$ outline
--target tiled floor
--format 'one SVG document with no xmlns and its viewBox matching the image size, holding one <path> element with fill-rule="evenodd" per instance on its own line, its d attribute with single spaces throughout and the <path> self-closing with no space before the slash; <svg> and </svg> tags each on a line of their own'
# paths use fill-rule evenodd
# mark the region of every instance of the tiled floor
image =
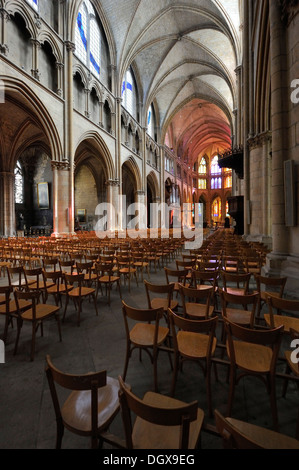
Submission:
<svg viewBox="0 0 299 470">
<path fill-rule="evenodd" d="M 117 378 L 123 371 L 126 343 L 121 304 L 117 290 L 113 290 L 110 308 L 107 304 L 106 299 L 99 294 L 98 303 L 99 316 L 95 316 L 94 305 L 84 302 L 81 325 L 77 326 L 77 319 L 75 311 L 71 305 L 62 328 L 62 342 L 59 342 L 57 329 L 55 321 L 49 321 L 44 327 L 44 337 L 37 337 L 35 362 L 30 362 L 31 326 L 24 325 L 21 334 L 17 356 L 12 355 L 17 328 L 10 329 L 6 349 L 6 363 L 0 365 L 0 449 L 51 449 L 55 448 L 56 425 L 53 407 L 45 374 L 45 356 L 49 353 L 56 367 L 67 372 L 82 373 L 94 370 L 107 369 L 108 375 Z M 271 428 L 272 423 L 269 399 L 264 384 L 255 378 L 245 378 L 237 387 L 233 409 L 233 417 Z M 213 420 L 208 417 L 205 384 L 201 370 L 196 363 L 188 363 L 179 375 L 176 390 L 176 397 L 187 402 L 198 400 L 199 406 L 205 411 L 207 422 L 213 424 Z M 290 382 L 286 399 L 281 397 L 282 381 L 277 379 L 277 399 L 281 432 L 294 437 L 299 401 L 298 392 L 295 382 Z M 141 363 L 137 351 L 131 359 L 126 380 L 139 397 L 153 386 L 151 365 L 148 356 L 144 355 Z M 218 365 L 219 382 L 212 373 L 212 391 L 213 407 L 225 413 L 228 395 L 227 370 L 225 366 Z M 167 355 L 162 352 L 159 357 L 158 373 L 159 389 L 161 393 L 168 394 L 170 389 L 172 373 Z M 140 282 L 138 288 L 133 280 L 130 294 L 127 287 L 122 286 L 123 299 L 131 306 L 143 307 L 147 305 L 144 285 Z M 77 436 L 66 431 L 63 440 L 63 449 L 89 449 L 89 439 Z M 222 449 L 222 442 L 218 437 L 202 432 L 202 449 Z M 123 438 L 122 423 L 119 414 L 111 427 L 111 431 Z M 157 274 L 151 272 L 151 282 L 165 284 L 164 272 L 162 268 Z M 7 278 L 1 277 L 0 284 L 6 284 Z M 1 332 L 4 325 L 4 319 L 0 319 Z M 175 267 L 173 260 L 168 266 Z M 279 366 L 283 372 L 285 367 Z"/>
</svg>

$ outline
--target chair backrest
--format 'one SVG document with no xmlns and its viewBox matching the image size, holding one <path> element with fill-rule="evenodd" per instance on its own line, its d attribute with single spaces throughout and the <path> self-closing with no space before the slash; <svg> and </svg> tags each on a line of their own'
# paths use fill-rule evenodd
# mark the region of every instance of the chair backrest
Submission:
<svg viewBox="0 0 299 470">
<path fill-rule="evenodd" d="M 227 308 L 228 304 L 237 306 L 241 305 L 244 310 L 248 311 L 248 307 L 251 306 L 251 310 L 250 325 L 251 329 L 253 327 L 254 323 L 255 314 L 258 301 L 258 293 L 250 294 L 237 294 L 229 293 L 222 289 L 219 289 L 219 294 L 221 299 L 222 307 L 222 314 L 223 318 L 227 318 Z"/>
<path fill-rule="evenodd" d="M 205 318 L 208 318 L 209 314 L 209 308 L 211 303 L 211 299 L 214 292 L 214 290 L 212 286 L 205 289 L 200 289 L 188 287 L 181 284 L 179 286 L 180 295 L 181 295 L 184 314 L 188 313 L 187 312 L 186 306 L 186 302 L 201 303 L 206 306 L 205 313 Z"/>
<path fill-rule="evenodd" d="M 78 390 L 76 391 L 90 390 L 91 394 L 91 419 L 92 435 L 95 435 L 98 427 L 98 389 L 105 386 L 107 382 L 107 372 L 104 370 L 99 372 L 82 374 L 75 374 L 65 373 L 57 369 L 53 364 L 50 356 L 46 355 L 46 373 L 57 420 L 62 420 L 61 410 L 56 384 L 68 390 Z"/>
<path fill-rule="evenodd" d="M 150 283 L 146 280 L 144 280 L 148 302 L 148 305 L 150 309 L 151 307 L 151 300 L 150 293 L 163 294 L 167 294 L 168 301 L 168 305 L 170 308 L 170 304 L 174 289 L 174 284 L 172 283 L 168 284 L 158 285 Z"/>
<path fill-rule="evenodd" d="M 135 308 L 128 305 L 122 300 L 122 309 L 127 337 L 129 337 L 129 327 L 128 318 L 136 322 L 145 322 L 150 323 L 155 322 L 156 326 L 153 344 L 157 344 L 158 334 L 159 321 L 163 315 L 163 308 L 145 309 L 139 308 Z"/>
<path fill-rule="evenodd" d="M 25 279 L 26 281 L 27 287 L 29 286 L 29 282 L 28 278 L 33 277 L 35 277 L 36 287 L 37 289 L 42 288 L 43 274 L 43 270 L 40 266 L 40 268 L 36 268 L 30 269 L 24 268 Z"/>
<path fill-rule="evenodd" d="M 274 316 L 275 314 L 280 315 L 283 311 L 285 315 L 286 314 L 290 313 L 292 314 L 297 313 L 297 317 L 299 317 L 299 300 L 296 300 L 281 298 L 271 294 L 267 294 L 267 302 L 269 309 L 270 321 L 270 325 L 272 329 L 274 326 Z"/>
<path fill-rule="evenodd" d="M 233 273 L 229 273 L 225 271 L 221 271 L 221 276 L 223 283 L 223 287 L 225 291 L 228 287 L 228 283 L 233 283 L 235 287 L 240 288 L 244 288 L 244 293 L 248 293 L 249 289 L 249 285 L 251 276 L 251 273 L 238 273 L 240 274 Z"/>
<path fill-rule="evenodd" d="M 264 448 L 248 436 L 243 435 L 240 430 L 235 427 L 216 409 L 214 412 L 216 427 L 218 432 L 223 439 L 223 445 L 225 449 L 261 449 Z"/>
<path fill-rule="evenodd" d="M 132 449 L 134 448 L 134 443 L 132 437 L 133 429 L 132 424 L 131 413 L 140 418 L 150 423 L 162 426 L 181 426 L 179 449 L 188 449 L 190 427 L 190 423 L 197 419 L 198 404 L 197 400 L 189 404 L 185 404 L 180 407 L 171 407 L 165 408 L 146 404 L 144 401 L 131 392 L 120 376 L 119 377 L 120 391 L 119 396 L 127 448 Z M 167 429 L 165 429 L 165 433 L 167 433 Z"/>
<path fill-rule="evenodd" d="M 77 284 L 78 286 L 79 292 L 79 296 L 81 296 L 82 289 L 82 285 L 84 281 L 84 274 L 69 274 L 65 273 L 63 274 L 64 278 L 66 287 L 69 285 L 74 286 L 74 284 Z M 66 288 L 66 293 L 68 294 L 69 292 L 68 288 Z"/>
<path fill-rule="evenodd" d="M 171 281 L 170 278 L 175 278 L 177 282 L 179 282 L 185 285 L 186 281 L 186 278 L 189 272 L 190 271 L 185 269 L 179 270 L 175 270 L 165 267 L 164 266 L 165 277 L 166 275 L 166 280 L 167 284 L 168 284 L 175 281 Z"/>
<path fill-rule="evenodd" d="M 0 286 L 0 295 L 4 295 L 6 311 L 6 314 L 10 313 L 9 312 L 9 310 L 10 296 L 13 291 L 13 287 L 9 285 L 10 286 Z"/>
<path fill-rule="evenodd" d="M 212 352 L 213 342 L 215 335 L 216 328 L 218 321 L 217 315 L 206 320 L 193 320 L 185 318 L 180 315 L 178 315 L 170 309 L 168 309 L 168 315 L 170 322 L 175 350 L 178 350 L 177 335 L 177 329 L 183 331 L 202 334 L 206 334 L 209 336 L 209 340 L 206 351 L 206 357 L 210 357 Z"/>
<path fill-rule="evenodd" d="M 18 276 L 18 280 L 16 286 L 20 289 L 22 286 L 22 281 L 25 281 L 25 277 L 24 268 L 23 266 L 17 266 L 11 267 L 13 266 L 8 266 L 7 269 L 7 273 L 8 277 L 9 285 L 12 286 L 12 279 L 14 275 L 17 275 Z"/>
<path fill-rule="evenodd" d="M 268 277 L 259 275 L 255 275 L 255 278 L 258 292 L 261 293 L 263 284 L 265 286 L 265 290 L 271 292 L 275 292 L 280 296 L 278 297 L 282 297 L 287 280 L 287 277 Z"/>
<path fill-rule="evenodd" d="M 14 292 L 14 295 L 17 308 L 18 314 L 20 314 L 19 301 L 20 300 L 30 301 L 30 305 L 28 305 L 28 309 L 32 309 L 32 318 L 35 322 L 36 318 L 36 305 L 39 301 L 40 293 L 39 291 L 31 291 L 27 292 L 16 289 Z M 23 307 L 21 311 L 24 311 Z"/>
<path fill-rule="evenodd" d="M 228 340 L 229 356 L 232 364 L 236 364 L 236 361 L 234 347 L 234 339 L 249 343 L 257 344 L 263 346 L 269 346 L 273 350 L 270 368 L 270 372 L 274 373 L 281 343 L 284 328 L 282 325 L 276 328 L 272 329 L 267 329 L 263 330 L 261 329 L 245 328 L 241 326 L 231 322 L 225 319 L 225 326 L 227 334 Z"/>
<path fill-rule="evenodd" d="M 215 289 L 216 287 L 219 275 L 217 271 L 210 271 L 192 270 L 192 277 L 194 285 L 201 285 L 206 283 L 206 282 L 210 283 L 213 287 Z"/>
</svg>

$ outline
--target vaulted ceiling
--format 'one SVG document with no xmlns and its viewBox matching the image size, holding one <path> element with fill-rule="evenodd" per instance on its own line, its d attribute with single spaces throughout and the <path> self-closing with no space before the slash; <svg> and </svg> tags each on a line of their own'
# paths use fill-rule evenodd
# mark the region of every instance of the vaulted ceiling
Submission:
<svg viewBox="0 0 299 470">
<path fill-rule="evenodd" d="M 233 112 L 236 107 L 236 75 L 235 70 L 241 61 L 240 0 L 155 0 L 151 2 L 147 0 L 100 0 L 101 8 L 113 37 L 117 66 L 120 72 L 119 87 L 126 69 L 131 65 L 135 73 L 140 90 L 140 98 L 144 106 L 144 120 L 150 103 L 154 104 L 158 123 L 162 132 L 162 144 L 167 133 L 175 152 L 179 151 L 194 161 L 202 153 L 214 146 L 221 150 L 228 148 L 231 143 Z"/>
</svg>

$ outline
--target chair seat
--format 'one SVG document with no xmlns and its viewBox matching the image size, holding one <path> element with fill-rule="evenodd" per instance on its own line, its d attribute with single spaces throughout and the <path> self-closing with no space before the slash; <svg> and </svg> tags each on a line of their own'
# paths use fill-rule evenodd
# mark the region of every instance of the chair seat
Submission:
<svg viewBox="0 0 299 470">
<path fill-rule="evenodd" d="M 207 351 L 209 339 L 209 336 L 207 335 L 185 331 L 179 331 L 177 335 L 178 347 L 179 350 L 182 355 L 193 359 L 196 358 L 200 359 L 201 358 L 205 358 L 207 355 Z M 213 337 L 212 356 L 215 352 L 217 343 L 217 339 Z"/>
<path fill-rule="evenodd" d="M 45 319 L 45 318 L 54 314 L 59 311 L 59 307 L 53 306 L 54 305 L 42 304 L 37 304 L 36 307 L 36 320 L 40 320 Z M 33 313 L 32 309 L 31 309 L 24 311 L 21 316 L 23 320 L 33 321 Z"/>
<path fill-rule="evenodd" d="M 241 309 L 237 309 L 229 308 L 230 309 L 226 309 L 226 316 L 229 321 L 243 326 L 246 325 L 250 325 L 251 317 L 251 313 L 252 312 Z"/>
<path fill-rule="evenodd" d="M 119 281 L 120 278 L 117 276 L 103 276 L 98 279 L 98 280 L 101 284 L 101 282 L 106 283 L 111 283 Z"/>
<path fill-rule="evenodd" d="M 186 303 L 185 306 L 187 315 L 190 317 L 195 318 L 204 318 L 206 315 L 206 305 L 197 303 Z M 214 306 L 210 306 L 208 312 L 208 317 L 212 317 L 214 310 Z"/>
<path fill-rule="evenodd" d="M 65 426 L 71 429 L 79 430 L 84 434 L 91 435 L 91 393 L 89 389 L 88 391 L 73 391 L 67 399 L 61 410 L 62 418 Z M 100 433 L 106 429 L 119 411 L 119 400 L 118 398 L 119 384 L 117 380 L 107 376 L 107 385 L 98 389 L 98 432 Z"/>
<path fill-rule="evenodd" d="M 132 437 L 134 449 L 179 449 L 180 426 L 166 426 L 149 423 L 138 417 L 137 418 L 134 425 Z M 170 397 L 154 393 L 155 392 L 147 392 L 142 400 L 148 405 L 167 408 L 178 405 L 178 407 L 184 405 L 185 403 Z M 204 412 L 200 409 L 198 409 L 196 420 L 190 423 L 189 448 L 193 449 L 197 447 L 197 442 L 202 426 L 204 418 Z"/>
<path fill-rule="evenodd" d="M 0 305 L 6 302 L 6 298 L 5 295 L 0 295 Z"/>
<path fill-rule="evenodd" d="M 239 295 L 245 295 L 244 290 L 244 288 L 236 288 L 232 287 L 228 287 L 227 286 L 226 291 L 228 294 Z"/>
<path fill-rule="evenodd" d="M 299 330 L 299 318 L 289 317 L 291 316 L 277 315 L 273 315 L 274 327 L 276 328 L 283 324 L 284 328 L 284 333 L 289 333 L 291 328 L 295 330 Z M 264 314 L 264 318 L 268 326 L 271 326 L 270 318 L 270 314 Z"/>
<path fill-rule="evenodd" d="M 295 376 L 299 376 L 299 371 L 298 364 L 293 362 L 291 359 L 292 351 L 285 351 L 285 356 L 289 366 L 291 370 Z"/>
<path fill-rule="evenodd" d="M 282 449 L 286 450 L 291 449 L 299 449 L 299 441 L 293 438 L 276 432 L 269 429 L 258 426 L 242 421 L 237 420 L 233 418 L 227 417 L 226 420 L 235 428 L 241 433 L 246 436 L 251 440 L 255 442 L 264 449 Z"/>
<path fill-rule="evenodd" d="M 155 298 L 151 300 L 151 308 L 155 309 L 158 308 L 163 308 L 165 312 L 168 310 L 168 299 L 159 298 Z M 174 310 L 178 306 L 178 302 L 174 300 L 171 300 L 170 307 L 170 309 Z"/>
<path fill-rule="evenodd" d="M 134 325 L 134 326 L 130 332 L 130 338 L 131 342 L 137 345 L 141 345 L 145 347 L 152 347 L 154 342 L 155 324 L 138 323 Z M 157 345 L 162 344 L 166 339 L 169 333 L 169 329 L 166 327 L 159 326 L 158 332 Z"/>
<path fill-rule="evenodd" d="M 84 279 L 86 281 L 93 281 L 97 279 L 97 275 L 95 274 L 85 274 Z"/>
<path fill-rule="evenodd" d="M 255 371 L 259 373 L 266 373 L 270 371 L 271 362 L 272 358 L 272 349 L 266 346 L 239 341 L 233 341 L 234 345 L 235 353 L 236 365 L 248 371 Z"/>
<path fill-rule="evenodd" d="M 49 288 L 55 285 L 55 283 L 50 281 L 45 282 L 47 283 L 41 282 L 38 285 L 36 282 L 30 283 L 29 287 L 30 287 L 31 290 L 40 290 L 40 289 L 44 290 Z"/>
<path fill-rule="evenodd" d="M 19 306 L 20 310 L 31 307 L 32 303 L 30 301 L 22 300 L 23 299 L 19 300 Z M 17 306 L 15 301 L 14 300 L 9 302 L 9 310 L 10 314 L 13 314 L 17 312 Z M 6 306 L 4 305 L 0 305 L 0 314 L 5 314 L 6 312 Z"/>
<path fill-rule="evenodd" d="M 95 291 L 95 289 L 94 288 L 82 287 L 81 288 L 81 296 L 85 296 L 93 294 Z M 80 291 L 79 287 L 74 287 L 76 288 L 71 288 L 73 289 L 69 291 L 68 295 L 72 297 L 79 297 Z"/>
<path fill-rule="evenodd" d="M 69 292 L 72 288 L 72 286 L 67 286 L 67 288 L 64 284 L 60 284 L 57 290 L 57 285 L 53 285 L 47 289 L 47 292 L 51 294 L 61 293 L 65 293 L 67 289 Z"/>
</svg>

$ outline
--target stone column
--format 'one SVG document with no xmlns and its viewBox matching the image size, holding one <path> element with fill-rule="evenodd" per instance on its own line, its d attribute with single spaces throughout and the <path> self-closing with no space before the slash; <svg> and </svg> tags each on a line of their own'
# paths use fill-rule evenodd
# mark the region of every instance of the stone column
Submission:
<svg viewBox="0 0 299 470">
<path fill-rule="evenodd" d="M 99 101 L 99 126 L 103 128 L 104 128 L 103 117 L 103 111 L 104 103 L 103 101 Z"/>
<path fill-rule="evenodd" d="M 62 63 L 56 62 L 57 76 L 57 92 L 58 96 L 62 97 L 63 95 L 63 74 L 64 64 Z"/>
<path fill-rule="evenodd" d="M 270 131 L 265 133 L 261 135 L 262 146 L 262 179 L 263 183 L 262 192 L 262 204 L 263 222 L 262 233 L 265 238 L 270 236 L 271 209 L 270 204 L 270 198 L 269 175 L 269 163 L 270 157 L 271 135 Z"/>
<path fill-rule="evenodd" d="M 9 50 L 7 43 L 7 30 L 6 25 L 9 20 L 10 20 L 10 16 L 7 11 L 3 8 L 0 8 L 0 54 L 4 55 L 5 56 L 8 54 Z"/>
<path fill-rule="evenodd" d="M 69 177 L 70 169 L 69 162 L 60 162 L 52 161 L 53 181 L 53 231 L 55 236 L 62 233 L 68 233 L 70 230 L 70 216 L 71 210 L 69 198 L 69 187 L 70 175 Z"/>
<path fill-rule="evenodd" d="M 242 98 L 243 118 L 243 138 L 244 146 L 243 144 L 244 172 L 244 235 L 246 236 L 250 234 L 249 221 L 249 212 L 248 214 L 250 197 L 250 156 L 248 142 L 247 142 L 249 131 L 249 105 L 250 99 L 249 95 L 250 81 L 249 52 L 250 48 L 249 37 L 250 28 L 249 23 L 250 14 L 249 13 L 251 6 L 249 0 L 244 0 L 244 14 L 243 37 L 243 48 L 244 52 L 243 63 L 243 94 Z"/>
<path fill-rule="evenodd" d="M 39 53 L 39 51 L 41 48 L 41 43 L 37 40 L 32 38 L 31 40 L 32 46 L 32 66 L 31 73 L 34 78 L 39 81 L 40 80 L 39 63 L 38 57 Z"/>
<path fill-rule="evenodd" d="M 112 205 L 115 213 L 111 212 L 110 217 L 108 221 L 108 230 L 114 232 L 112 231 L 117 231 L 122 229 L 122 222 L 121 217 L 122 213 L 120 205 L 121 201 L 120 200 L 120 184 L 119 180 L 115 179 L 116 180 L 108 180 L 106 184 L 108 188 L 108 202 Z"/>
<path fill-rule="evenodd" d="M 269 1 L 270 31 L 270 47 L 271 69 L 271 101 L 272 139 L 272 221 L 273 255 L 283 257 L 287 254 L 288 248 L 288 238 L 289 232 L 285 225 L 284 180 L 284 160 L 288 160 L 288 147 L 287 143 L 288 131 L 288 125 L 289 87 L 287 73 L 288 68 L 286 50 L 286 32 L 281 17 L 282 13 L 280 3 L 276 1 Z"/>
<path fill-rule="evenodd" d="M 5 237 L 10 237 L 16 235 L 15 210 L 15 204 L 14 185 L 15 177 L 14 173 L 8 172 L 1 172 L 0 175 L 0 234 Z"/>
<path fill-rule="evenodd" d="M 67 68 L 65 75 L 66 104 L 65 123 L 65 156 L 69 163 L 69 211 L 69 230 L 72 234 L 74 231 L 74 210 L 75 206 L 74 195 L 74 167 L 75 169 L 74 160 L 73 135 L 73 53 L 75 50 L 75 45 L 69 41 L 65 41 L 67 60 L 66 58 Z"/>
</svg>

